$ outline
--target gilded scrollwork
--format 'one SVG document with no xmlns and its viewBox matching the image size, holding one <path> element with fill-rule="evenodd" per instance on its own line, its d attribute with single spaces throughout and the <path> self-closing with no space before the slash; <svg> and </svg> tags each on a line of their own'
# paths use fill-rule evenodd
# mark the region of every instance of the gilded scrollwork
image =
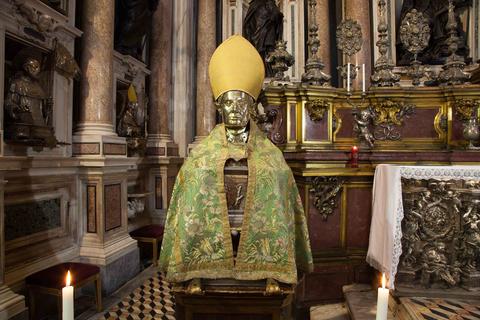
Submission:
<svg viewBox="0 0 480 320">
<path fill-rule="evenodd" d="M 452 104 L 452 106 L 454 110 L 455 115 L 460 121 L 464 121 L 472 119 L 476 114 L 480 107 L 480 100 L 462 99 L 456 99 Z"/>
<path fill-rule="evenodd" d="M 325 222 L 333 213 L 337 205 L 337 196 L 342 189 L 345 181 L 342 177 L 315 177 L 312 182 L 313 187 L 310 191 L 314 195 L 314 200 L 313 204 L 320 214 Z"/>
<path fill-rule="evenodd" d="M 401 134 L 399 128 L 403 125 L 404 121 L 412 115 L 415 111 L 415 106 L 411 104 L 406 104 L 399 102 L 394 102 L 390 100 L 386 100 L 386 101 L 370 106 L 372 115 L 373 115 L 374 133 L 375 140 L 381 140 L 379 141 L 388 140 L 395 141 L 401 139 Z"/>
<path fill-rule="evenodd" d="M 322 121 L 325 116 L 328 112 L 329 108 L 329 103 L 324 100 L 319 99 L 308 102 L 307 101 L 306 106 L 305 106 L 311 120 L 315 122 L 317 122 Z"/>
<path fill-rule="evenodd" d="M 403 183 L 404 201 L 404 218 L 402 222 L 402 255 L 399 267 L 399 276 L 412 283 L 418 283 L 425 287 L 450 287 L 463 286 L 471 288 L 478 287 L 478 281 L 480 277 L 478 261 L 480 257 L 480 201 L 478 197 L 480 189 L 478 182 L 457 180 L 447 181 L 404 179 Z"/>
</svg>

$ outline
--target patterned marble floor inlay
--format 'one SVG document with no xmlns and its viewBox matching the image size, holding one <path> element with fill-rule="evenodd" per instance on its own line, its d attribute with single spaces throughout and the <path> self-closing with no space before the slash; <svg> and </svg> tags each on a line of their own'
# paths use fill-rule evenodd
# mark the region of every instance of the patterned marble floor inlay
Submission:
<svg viewBox="0 0 480 320">
<path fill-rule="evenodd" d="M 416 319 L 435 320 L 443 320 L 447 319 L 456 320 L 480 320 L 480 302 L 469 301 L 464 301 L 453 299 L 429 298 L 401 298 L 401 304 L 404 304 L 406 308 Z"/>
<path fill-rule="evenodd" d="M 156 275 L 148 279 L 139 287 L 122 299 L 123 300 L 102 315 L 98 320 L 112 320 L 117 319 L 126 320 L 149 319 L 174 320 L 174 297 L 171 293 L 172 285 L 165 281 L 162 274 L 159 271 Z"/>
</svg>

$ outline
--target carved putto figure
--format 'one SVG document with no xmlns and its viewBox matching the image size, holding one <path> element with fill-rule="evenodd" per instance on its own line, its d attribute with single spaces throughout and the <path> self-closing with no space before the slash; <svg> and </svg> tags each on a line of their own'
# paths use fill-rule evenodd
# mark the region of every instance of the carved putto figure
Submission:
<svg viewBox="0 0 480 320">
<path fill-rule="evenodd" d="M 47 94 L 39 79 L 39 75 L 42 69 L 42 54 L 35 50 L 26 48 L 19 52 L 15 59 L 15 66 L 17 70 L 13 77 L 9 81 L 5 102 L 6 124 L 6 136 L 11 140 L 20 142 L 22 141 L 37 145 L 46 144 L 52 146 L 56 144 L 56 140 L 53 136 L 53 130 L 49 126 L 51 122 L 52 110 L 52 100 Z"/>
<path fill-rule="evenodd" d="M 353 111 L 354 119 L 354 131 L 357 135 L 360 141 L 365 147 L 372 148 L 374 147 L 375 140 L 374 136 L 370 130 L 369 126 L 371 125 L 374 118 L 373 111 L 369 108 L 365 108 L 361 109 L 357 109 Z"/>
<path fill-rule="evenodd" d="M 278 40 L 282 39 L 283 31 L 283 14 L 277 6 L 274 0 L 252 0 L 250 2 L 248 10 L 243 23 L 243 36 L 252 43 L 259 53 L 265 64 L 266 74 L 267 77 L 271 77 L 275 74 L 270 64 L 266 62 L 267 55 L 274 50 Z"/>
</svg>

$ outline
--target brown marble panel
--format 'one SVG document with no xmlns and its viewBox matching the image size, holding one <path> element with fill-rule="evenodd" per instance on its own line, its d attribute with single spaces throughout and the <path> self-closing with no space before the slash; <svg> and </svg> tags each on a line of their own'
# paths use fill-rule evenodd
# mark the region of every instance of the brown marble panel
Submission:
<svg viewBox="0 0 480 320">
<path fill-rule="evenodd" d="M 325 221 L 314 206 L 313 203 L 313 197 L 310 193 L 309 200 L 309 205 L 308 220 L 309 232 L 312 250 L 312 252 L 316 253 L 321 251 L 340 247 L 340 204 L 335 210 L 333 214 Z"/>
<path fill-rule="evenodd" d="M 104 197 L 105 219 L 105 231 L 109 231 L 121 226 L 121 216 L 122 212 L 121 197 L 121 184 L 113 184 L 109 185 L 104 185 Z"/>
<path fill-rule="evenodd" d="M 349 270 L 349 266 L 343 264 L 325 265 L 315 264 L 314 272 L 310 274 L 306 275 L 305 284 L 305 291 L 304 302 L 308 304 L 313 304 L 317 302 L 334 301 L 338 300 L 339 301 L 343 299 L 342 286 L 351 282 L 351 270 Z"/>
<path fill-rule="evenodd" d="M 338 116 L 342 121 L 341 127 L 338 132 L 336 136 L 336 138 L 353 138 L 355 135 L 353 131 L 353 117 L 350 109 L 342 108 L 341 109 L 337 109 L 336 113 Z"/>
<path fill-rule="evenodd" d="M 96 233 L 96 216 L 97 212 L 96 207 L 96 186 L 94 185 L 88 185 L 87 188 L 87 195 L 86 199 L 87 205 L 87 232 L 90 233 Z"/>
<path fill-rule="evenodd" d="M 464 140 L 463 135 L 463 126 L 462 122 L 455 119 L 453 119 L 452 124 L 451 140 L 455 141 Z"/>
<path fill-rule="evenodd" d="M 304 135 L 306 136 L 303 138 L 307 141 L 322 141 L 328 140 L 328 112 L 326 112 L 324 118 L 320 121 L 313 121 L 311 120 L 307 110 L 304 110 L 305 114 L 304 115 Z"/>
<path fill-rule="evenodd" d="M 163 147 L 148 147 L 147 150 L 147 155 L 164 156 L 165 156 L 165 148 Z"/>
<path fill-rule="evenodd" d="M 370 224 L 371 220 L 371 206 L 372 192 L 371 188 L 356 188 L 348 187 L 346 193 L 347 191 L 347 246 L 357 248 L 368 248 Z"/>
<path fill-rule="evenodd" d="M 100 154 L 100 144 L 98 143 L 74 143 L 72 147 L 72 151 L 74 155 L 96 155 Z"/>
<path fill-rule="evenodd" d="M 292 140 L 296 140 L 296 104 L 294 103 L 290 103 L 289 110 L 290 126 L 289 131 L 290 129 L 290 139 Z"/>
<path fill-rule="evenodd" d="M 124 144 L 108 143 L 104 143 L 103 148 L 103 153 L 106 155 L 126 155 L 127 149 L 126 145 Z"/>
<path fill-rule="evenodd" d="M 414 114 L 409 118 L 404 120 L 404 123 L 401 131 L 403 139 L 410 138 L 438 138 L 438 135 L 435 130 L 434 126 L 434 122 L 435 118 L 439 111 L 438 108 L 432 109 L 421 108 L 416 108 Z"/>
<path fill-rule="evenodd" d="M 179 152 L 178 147 L 169 147 L 171 148 L 167 148 L 168 157 L 169 156 L 178 156 L 179 154 Z"/>
<path fill-rule="evenodd" d="M 156 176 L 155 179 L 155 208 L 159 210 L 163 209 L 163 205 L 162 188 L 162 177 L 160 176 Z"/>
</svg>

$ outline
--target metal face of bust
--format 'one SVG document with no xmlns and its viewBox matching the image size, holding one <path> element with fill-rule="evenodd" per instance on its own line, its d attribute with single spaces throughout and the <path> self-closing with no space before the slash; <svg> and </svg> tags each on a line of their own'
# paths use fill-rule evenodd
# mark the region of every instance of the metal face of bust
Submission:
<svg viewBox="0 0 480 320">
<path fill-rule="evenodd" d="M 35 78 L 37 77 L 40 72 L 41 65 L 39 61 L 33 58 L 28 58 L 23 65 L 23 69 L 31 76 Z"/>
<path fill-rule="evenodd" d="M 246 93 L 242 91 L 237 90 L 233 90 L 227 92 L 222 95 L 217 104 L 217 106 L 222 115 L 224 123 L 226 128 L 237 129 L 245 128 L 247 125 L 250 118 L 249 115 L 249 108 L 253 106 L 254 100 L 251 96 Z"/>
</svg>

